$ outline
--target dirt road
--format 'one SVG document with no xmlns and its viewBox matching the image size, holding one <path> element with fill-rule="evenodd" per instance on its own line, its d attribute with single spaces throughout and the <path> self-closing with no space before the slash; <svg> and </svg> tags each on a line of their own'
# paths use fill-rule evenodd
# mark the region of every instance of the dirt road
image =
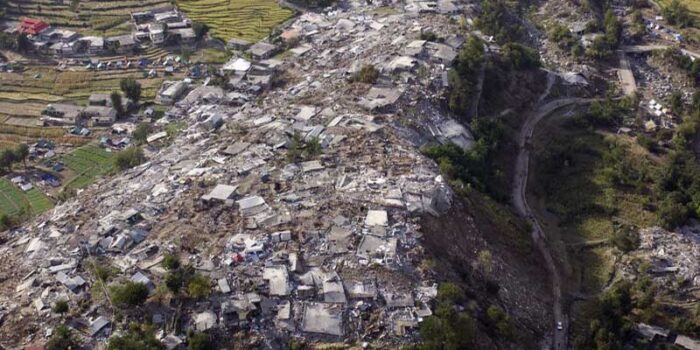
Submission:
<svg viewBox="0 0 700 350">
<path fill-rule="evenodd" d="M 587 101 L 586 99 L 578 98 L 564 98 L 555 100 L 542 104 L 543 100 L 548 96 L 555 77 L 549 73 L 547 89 L 540 97 L 535 109 L 528 115 L 520 131 L 518 138 L 518 146 L 519 150 L 516 162 L 512 196 L 514 205 L 518 213 L 532 224 L 532 238 L 537 248 L 544 258 L 551 276 L 554 300 L 553 310 L 554 322 L 552 326 L 553 332 L 551 348 L 559 350 L 567 349 L 568 318 L 562 309 L 561 277 L 558 267 L 554 260 L 542 228 L 532 211 L 527 202 L 526 191 L 529 169 L 530 143 L 535 127 L 543 118 L 562 107 Z M 561 329 L 557 329 L 561 322 Z"/>
</svg>

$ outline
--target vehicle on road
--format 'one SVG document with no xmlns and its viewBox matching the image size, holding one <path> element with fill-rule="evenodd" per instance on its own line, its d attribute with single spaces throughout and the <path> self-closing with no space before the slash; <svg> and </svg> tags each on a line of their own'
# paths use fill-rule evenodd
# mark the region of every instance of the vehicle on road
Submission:
<svg viewBox="0 0 700 350">
<path fill-rule="evenodd" d="M 557 330 L 561 330 L 559 331 L 563 330 L 563 326 L 562 322 L 557 322 Z"/>
</svg>

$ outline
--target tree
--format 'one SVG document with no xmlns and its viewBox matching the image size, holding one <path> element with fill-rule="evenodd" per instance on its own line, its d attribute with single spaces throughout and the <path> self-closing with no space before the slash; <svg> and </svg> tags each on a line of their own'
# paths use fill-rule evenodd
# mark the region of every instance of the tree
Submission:
<svg viewBox="0 0 700 350">
<path fill-rule="evenodd" d="M 193 22 L 192 24 L 192 28 L 194 32 L 197 39 L 197 40 L 201 40 L 209 31 L 210 29 L 208 25 L 204 23 L 198 22 Z"/>
<path fill-rule="evenodd" d="M 120 93 L 116 91 L 114 91 L 110 94 L 110 98 L 112 106 L 117 112 L 118 117 L 121 117 L 125 115 L 125 112 L 122 100 L 122 97 Z"/>
<path fill-rule="evenodd" d="M 209 350 L 213 349 L 213 344 L 211 340 L 210 336 L 204 333 L 196 333 L 190 336 L 189 336 L 187 341 L 188 345 L 188 350 Z"/>
<path fill-rule="evenodd" d="M 439 301 L 442 302 L 451 304 L 460 303 L 465 297 L 464 291 L 460 287 L 455 284 L 451 282 L 445 282 L 440 284 L 438 288 L 438 292 L 437 296 Z"/>
<path fill-rule="evenodd" d="M 0 152 L 0 168 L 4 169 L 8 172 L 12 170 L 12 166 L 16 160 L 16 156 L 13 150 L 9 149 L 5 149 Z"/>
<path fill-rule="evenodd" d="M 487 310 L 487 323 L 492 326 L 492 328 L 498 336 L 503 338 L 510 339 L 514 336 L 514 331 L 513 326 L 508 315 L 499 307 L 495 305 L 491 305 Z"/>
<path fill-rule="evenodd" d="M 45 350 L 67 350 L 76 349 L 80 346 L 76 338 L 73 334 L 71 329 L 64 325 L 59 325 L 54 331 L 54 333 L 45 346 Z"/>
<path fill-rule="evenodd" d="M 607 42 L 609 47 L 613 49 L 617 47 L 619 43 L 619 39 L 622 32 L 622 26 L 620 22 L 615 14 L 612 9 L 608 9 L 605 14 L 604 18 L 605 36 Z"/>
<path fill-rule="evenodd" d="M 470 36 L 465 45 L 460 51 L 456 59 L 452 69 L 448 72 L 448 78 L 451 89 L 449 97 L 449 108 L 454 112 L 463 116 L 469 110 L 469 106 L 475 85 L 478 79 L 478 73 L 484 63 L 484 44 L 477 36 Z"/>
<path fill-rule="evenodd" d="M 115 157 L 115 163 L 117 167 L 121 170 L 125 170 L 139 165 L 145 162 L 146 159 L 142 149 L 138 147 L 133 146 L 128 148 L 117 153 Z"/>
<path fill-rule="evenodd" d="M 21 161 L 26 169 L 27 168 L 26 159 L 28 158 L 29 154 L 29 146 L 26 144 L 22 143 L 17 146 L 14 152 L 14 155 L 15 161 Z"/>
<path fill-rule="evenodd" d="M 140 306 L 145 302 L 149 294 L 149 288 L 144 284 L 129 281 L 121 285 L 116 285 L 109 288 L 111 300 L 114 304 L 124 308 L 127 307 Z"/>
<path fill-rule="evenodd" d="M 25 53 L 29 51 L 31 49 L 32 45 L 31 41 L 29 39 L 26 33 L 20 33 L 16 38 L 16 50 L 21 53 Z"/>
<path fill-rule="evenodd" d="M 678 91 L 675 91 L 669 96 L 668 101 L 670 108 L 672 113 L 677 114 L 682 114 L 683 112 L 683 104 L 682 93 Z"/>
<path fill-rule="evenodd" d="M 187 288 L 187 294 L 191 297 L 196 299 L 200 299 L 208 296 L 211 292 L 211 280 L 203 275 L 199 274 L 195 274 L 188 283 Z"/>
<path fill-rule="evenodd" d="M 55 313 L 63 315 L 64 314 L 69 311 L 69 305 L 67 301 L 62 299 L 57 301 L 56 301 L 51 310 Z"/>
<path fill-rule="evenodd" d="M 138 103 L 141 97 L 141 84 L 133 78 L 123 78 L 120 82 L 120 87 L 125 96 L 135 103 Z"/>
</svg>

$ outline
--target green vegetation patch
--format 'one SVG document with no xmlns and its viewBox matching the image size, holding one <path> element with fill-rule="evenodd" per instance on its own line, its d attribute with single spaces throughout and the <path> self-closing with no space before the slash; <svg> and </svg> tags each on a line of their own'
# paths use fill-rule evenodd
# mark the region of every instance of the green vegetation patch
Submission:
<svg viewBox="0 0 700 350">
<path fill-rule="evenodd" d="M 98 177 L 111 172 L 114 168 L 114 161 L 113 154 L 102 149 L 94 145 L 87 145 L 77 149 L 70 153 L 62 157 L 63 163 L 70 169 L 76 173 L 76 176 L 65 185 L 67 189 L 76 189 L 85 187 L 94 181 Z"/>
<path fill-rule="evenodd" d="M 275 0 L 177 0 L 178 7 L 188 15 L 193 21 L 205 23 L 211 28 L 210 34 L 225 41 L 235 37 L 253 42 L 258 41 L 267 36 L 274 27 L 282 23 L 293 15 L 292 10 L 280 7 Z"/>
<path fill-rule="evenodd" d="M 53 202 L 46 195 L 36 188 L 26 192 L 22 191 L 8 180 L 4 178 L 0 178 L 0 216 L 6 215 L 11 217 L 22 214 L 22 212 L 28 208 L 31 212 L 36 214 L 41 213 L 53 207 Z"/>
</svg>

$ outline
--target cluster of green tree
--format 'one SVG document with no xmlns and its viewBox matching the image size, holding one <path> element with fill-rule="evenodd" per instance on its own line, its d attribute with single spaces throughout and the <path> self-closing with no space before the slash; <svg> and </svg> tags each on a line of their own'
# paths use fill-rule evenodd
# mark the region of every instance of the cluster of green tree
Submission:
<svg viewBox="0 0 700 350">
<path fill-rule="evenodd" d="M 587 49 L 586 54 L 594 58 L 603 58 L 607 57 L 619 46 L 620 38 L 622 31 L 622 25 L 613 11 L 610 9 L 605 12 L 603 23 L 604 35 L 596 37 L 589 48 Z"/>
<path fill-rule="evenodd" d="M 700 60 L 693 60 L 688 56 L 682 53 L 681 49 L 673 47 L 675 48 L 669 48 L 661 52 L 661 57 L 665 60 L 669 60 L 674 63 L 677 67 L 685 71 L 688 75 L 690 79 L 696 86 L 700 85 Z"/>
<path fill-rule="evenodd" d="M 49 340 L 44 347 L 45 350 L 61 350 L 76 349 L 80 348 L 80 344 L 78 339 L 70 328 L 64 325 L 58 325 L 54 330 L 53 334 Z"/>
<path fill-rule="evenodd" d="M 126 309 L 143 305 L 148 298 L 149 294 L 149 289 L 144 283 L 137 283 L 130 281 L 124 283 L 110 286 L 109 290 L 110 298 L 113 304 L 121 308 Z"/>
<path fill-rule="evenodd" d="M 23 163 L 26 168 L 26 160 L 29 155 L 29 146 L 26 144 L 20 144 L 13 149 L 5 149 L 0 152 L 0 170 L 3 170 L 5 172 L 10 172 L 12 168 L 15 163 Z"/>
<path fill-rule="evenodd" d="M 585 334 L 577 336 L 574 341 L 574 349 L 610 350 L 623 349 L 625 342 L 629 340 L 633 334 L 633 326 L 627 317 L 632 310 L 634 306 L 631 294 L 631 284 L 627 282 L 622 282 L 607 291 L 598 299 L 593 307 L 593 311 L 594 315 Z"/>
<path fill-rule="evenodd" d="M 470 124 L 475 140 L 475 144 L 468 152 L 451 143 L 442 145 L 435 145 L 424 148 L 423 152 L 438 163 L 440 170 L 452 184 L 453 188 L 467 191 L 472 187 L 500 200 L 504 198 L 507 194 L 503 192 L 503 188 L 496 186 L 494 179 L 502 175 L 496 169 L 493 163 L 504 133 L 504 128 L 500 119 L 477 118 Z"/>
<path fill-rule="evenodd" d="M 163 345 L 155 336 L 156 328 L 150 325 L 132 322 L 126 331 L 118 335 L 112 336 L 109 340 L 107 347 L 107 350 L 159 350 L 164 349 Z"/>
<path fill-rule="evenodd" d="M 124 95 L 134 103 L 137 105 L 141 97 L 142 90 L 141 85 L 138 81 L 132 78 L 123 78 L 120 82 L 120 88 Z"/>
<path fill-rule="evenodd" d="M 136 146 L 132 146 L 125 149 L 116 153 L 115 158 L 115 164 L 119 170 L 124 170 L 129 169 L 139 165 L 145 162 L 146 158 L 142 149 Z"/>
<path fill-rule="evenodd" d="M 670 153 L 663 169 L 656 175 L 654 183 L 654 193 L 660 202 L 657 213 L 659 223 L 666 228 L 672 229 L 682 224 L 690 217 L 700 218 L 700 167 L 692 148 L 692 143 L 700 129 L 700 93 L 696 92 L 693 97 L 689 113 L 678 126 L 672 140 L 673 149 Z"/>
<path fill-rule="evenodd" d="M 604 100 L 600 101 L 597 100 L 591 103 L 589 110 L 577 118 L 579 118 L 578 122 L 582 122 L 587 123 L 595 127 L 613 127 L 620 126 L 626 116 L 635 110 L 637 103 L 636 97 L 626 97 L 620 100 L 614 100 L 611 96 L 607 96 Z"/>
<path fill-rule="evenodd" d="M 448 73 L 449 84 L 451 88 L 449 96 L 449 109 L 458 114 L 463 115 L 468 111 L 471 100 L 478 78 L 478 73 L 484 63 L 484 44 L 480 39 L 475 36 L 470 36 L 464 46 L 460 51 Z"/>
<path fill-rule="evenodd" d="M 560 49 L 570 51 L 573 56 L 577 57 L 581 56 L 584 52 L 583 48 L 578 41 L 567 27 L 558 23 L 552 27 L 549 33 L 549 39 L 553 42 L 557 43 Z"/>
<path fill-rule="evenodd" d="M 361 82 L 367 84 L 374 84 L 379 77 L 379 72 L 374 66 L 370 64 L 371 65 L 364 65 L 357 73 L 352 76 L 350 80 L 356 82 Z"/>
<path fill-rule="evenodd" d="M 684 223 L 690 217 L 700 217 L 700 176 L 700 168 L 693 153 L 686 149 L 672 151 L 669 155 L 666 167 L 659 172 L 655 179 L 654 186 L 654 190 L 655 194 L 660 200 L 657 211 L 658 222 L 664 227 L 668 229 L 673 229 Z"/>
<path fill-rule="evenodd" d="M 631 348 L 643 350 L 660 349 L 678 349 L 678 347 L 657 342 L 650 342 L 644 338 L 636 336 L 633 327 L 633 322 L 642 322 L 667 327 L 678 334 L 697 336 L 700 331 L 700 325 L 692 319 L 700 316 L 700 308 L 690 311 L 679 308 L 661 304 L 656 297 L 659 292 L 659 287 L 652 280 L 649 275 L 650 267 L 647 262 L 640 262 L 637 269 L 639 274 L 634 282 L 626 280 L 618 282 L 591 303 L 585 307 L 586 319 L 590 320 L 588 329 L 574 338 L 574 349 L 617 350 Z M 670 313 L 675 316 L 669 317 Z"/>
<path fill-rule="evenodd" d="M 310 160 L 318 156 L 323 153 L 323 149 L 318 138 L 311 138 L 310 140 L 306 140 L 296 131 L 292 136 L 287 151 L 287 160 L 291 163 L 296 163 L 303 160 Z"/>
<path fill-rule="evenodd" d="M 195 34 L 197 40 L 200 40 L 205 37 L 208 32 L 210 31 L 210 27 L 205 23 L 195 21 L 195 22 L 192 23 L 192 28 Z"/>
<path fill-rule="evenodd" d="M 541 65 L 539 53 L 534 49 L 518 43 L 510 42 L 502 46 L 502 57 L 508 66 L 517 70 L 527 70 L 539 68 Z"/>
<path fill-rule="evenodd" d="M 519 42 L 523 35 L 523 30 L 520 24 L 518 16 L 512 15 L 508 7 L 508 2 L 501 0 L 481 0 L 481 7 L 482 13 L 476 20 L 474 25 L 487 35 L 492 35 L 497 42 L 503 44 L 510 42 Z"/>
<path fill-rule="evenodd" d="M 182 265 L 175 255 L 167 255 L 163 261 L 163 266 L 169 271 L 165 277 L 165 286 L 175 295 L 179 295 L 183 288 L 188 296 L 195 299 L 200 299 L 208 296 L 211 292 L 211 282 L 209 278 L 196 272 L 194 268 L 190 265 Z"/>
<path fill-rule="evenodd" d="M 439 285 L 438 294 L 438 305 L 433 315 L 424 319 L 420 326 L 420 332 L 424 342 L 416 347 L 420 350 L 466 349 L 470 349 L 474 348 L 474 337 L 476 329 L 476 325 L 470 314 L 465 311 L 458 312 L 454 306 L 461 303 L 466 299 L 464 293 L 459 287 L 452 283 L 443 283 Z"/>
<path fill-rule="evenodd" d="M 9 34 L 4 32 L 0 32 L 0 48 L 5 49 L 13 50 L 18 52 L 23 53 L 29 52 L 32 48 L 32 44 L 27 35 L 23 33 L 17 34 Z"/>
<path fill-rule="evenodd" d="M 672 0 L 670 4 L 662 9 L 662 13 L 663 17 L 667 20 L 669 24 L 678 26 L 682 28 L 685 27 L 691 27 L 695 25 L 694 20 L 687 6 L 679 0 Z"/>
</svg>

